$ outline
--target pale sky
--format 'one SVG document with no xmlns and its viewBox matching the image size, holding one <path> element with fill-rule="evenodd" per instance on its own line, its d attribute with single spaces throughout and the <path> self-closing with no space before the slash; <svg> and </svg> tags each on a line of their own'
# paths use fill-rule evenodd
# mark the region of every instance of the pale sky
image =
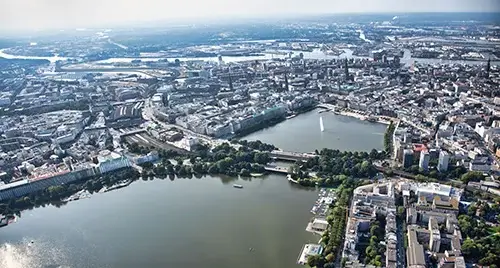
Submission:
<svg viewBox="0 0 500 268">
<path fill-rule="evenodd" d="M 278 15 L 298 15 L 319 14 L 377 12 L 426 12 L 430 11 L 439 12 L 477 12 L 500 11 L 500 0 L 0 0 L 0 30 L 31 30 L 47 28 L 60 28 L 85 27 L 133 22 L 194 18 L 216 18 L 245 16 L 250 17 Z"/>
</svg>

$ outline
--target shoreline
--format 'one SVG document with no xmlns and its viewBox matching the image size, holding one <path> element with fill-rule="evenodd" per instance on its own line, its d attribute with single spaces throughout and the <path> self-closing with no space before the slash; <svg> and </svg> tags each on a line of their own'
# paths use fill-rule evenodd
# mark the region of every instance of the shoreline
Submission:
<svg viewBox="0 0 500 268">
<path fill-rule="evenodd" d="M 343 111 L 331 110 L 327 109 L 326 112 L 331 112 L 335 114 L 358 119 L 362 121 L 365 121 L 373 123 L 377 123 L 387 125 L 391 124 L 391 120 L 387 120 L 382 117 L 384 116 L 378 116 L 362 115 L 361 112 L 357 111 Z M 397 119 L 393 118 L 391 119 L 395 120 Z M 385 117 L 388 118 L 390 117 Z"/>
</svg>

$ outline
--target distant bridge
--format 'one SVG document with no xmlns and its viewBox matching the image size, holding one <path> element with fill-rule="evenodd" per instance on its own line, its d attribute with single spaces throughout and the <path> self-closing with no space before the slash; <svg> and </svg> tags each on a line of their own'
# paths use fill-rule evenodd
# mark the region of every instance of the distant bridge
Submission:
<svg viewBox="0 0 500 268">
<path fill-rule="evenodd" d="M 307 153 L 288 152 L 284 151 L 273 151 L 269 153 L 269 156 L 278 160 L 295 161 L 307 161 L 307 160 L 316 156 L 315 154 Z"/>
<path fill-rule="evenodd" d="M 331 104 L 325 103 L 320 103 L 322 104 L 318 104 L 317 107 L 320 108 L 331 110 L 335 110 L 336 106 Z"/>
</svg>

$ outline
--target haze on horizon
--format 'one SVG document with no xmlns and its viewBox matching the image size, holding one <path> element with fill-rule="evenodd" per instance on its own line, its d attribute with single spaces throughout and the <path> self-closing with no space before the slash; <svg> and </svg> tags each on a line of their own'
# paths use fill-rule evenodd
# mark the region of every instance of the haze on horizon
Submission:
<svg viewBox="0 0 500 268">
<path fill-rule="evenodd" d="M 27 30 L 35 30 L 89 27 L 107 27 L 125 24 L 186 19 L 205 19 L 238 18 L 325 14 L 346 13 L 399 13 L 422 12 L 500 12 L 500 0 L 345 0 L 199 0 L 168 0 L 164 1 L 160 0 L 0 0 L 0 30 L 6 31 Z"/>
</svg>

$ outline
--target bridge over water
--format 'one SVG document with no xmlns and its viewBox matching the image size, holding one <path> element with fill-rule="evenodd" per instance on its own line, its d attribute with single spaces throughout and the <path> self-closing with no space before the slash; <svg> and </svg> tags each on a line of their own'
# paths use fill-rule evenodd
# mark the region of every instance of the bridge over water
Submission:
<svg viewBox="0 0 500 268">
<path fill-rule="evenodd" d="M 269 153 L 269 156 L 278 160 L 295 161 L 306 161 L 311 158 L 315 157 L 317 155 L 310 153 L 304 153 L 292 152 L 280 151 L 276 150 Z"/>
</svg>

